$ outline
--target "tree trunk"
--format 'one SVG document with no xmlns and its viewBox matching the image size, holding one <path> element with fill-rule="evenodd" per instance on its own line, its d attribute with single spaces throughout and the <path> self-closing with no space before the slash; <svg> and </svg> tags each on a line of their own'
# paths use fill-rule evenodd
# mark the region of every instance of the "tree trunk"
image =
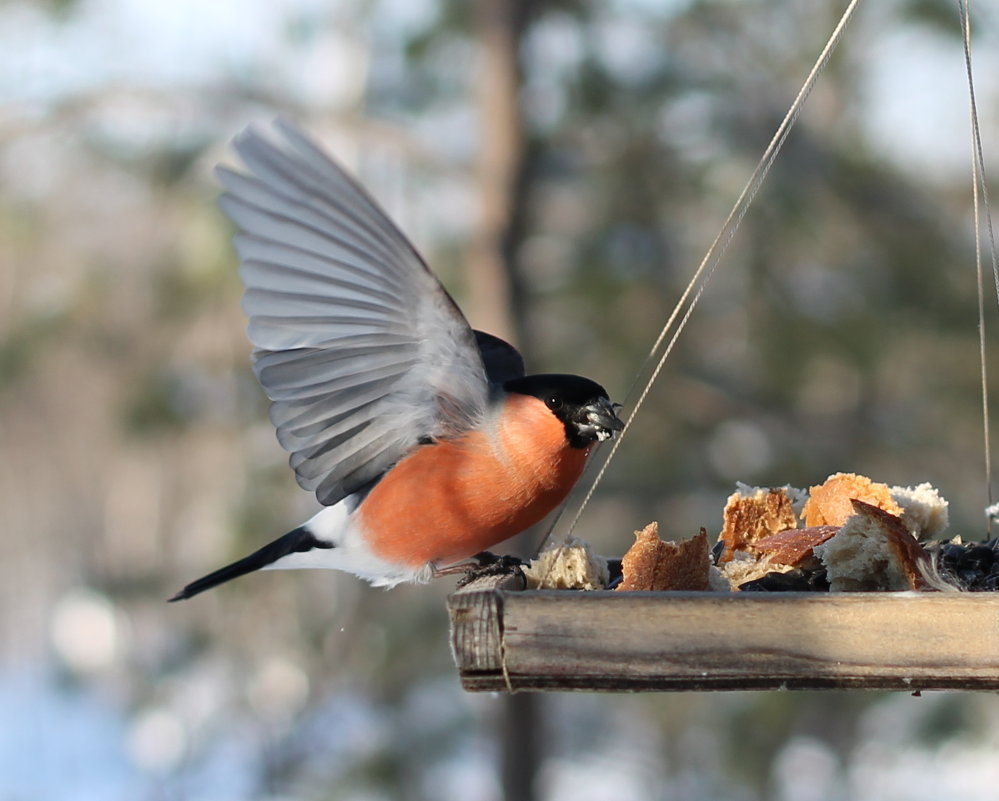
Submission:
<svg viewBox="0 0 999 801">
<path fill-rule="evenodd" d="M 520 44 L 532 4 L 531 0 L 478 0 L 476 21 L 480 51 L 477 93 L 480 128 L 480 144 L 477 172 L 479 200 L 479 222 L 469 256 L 469 296 L 473 325 L 525 349 L 519 315 L 515 308 L 517 275 L 513 259 L 523 233 L 518 212 L 523 207 L 525 142 L 520 105 L 521 69 L 519 60 Z M 544 756 L 539 724 L 542 717 L 540 696 L 533 694 L 509 695 L 504 702 L 499 729 L 501 752 L 500 777 L 505 801 L 535 801 L 538 772 Z"/>
</svg>

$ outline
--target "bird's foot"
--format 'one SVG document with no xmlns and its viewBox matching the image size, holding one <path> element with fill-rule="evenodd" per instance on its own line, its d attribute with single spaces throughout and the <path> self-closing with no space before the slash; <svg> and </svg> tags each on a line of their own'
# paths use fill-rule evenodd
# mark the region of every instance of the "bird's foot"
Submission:
<svg viewBox="0 0 999 801">
<path fill-rule="evenodd" d="M 526 586 L 526 578 L 523 572 L 525 562 L 516 556 L 508 555 L 497 555 L 484 551 L 474 555 L 471 559 L 473 563 L 465 568 L 464 575 L 457 581 L 456 588 L 461 588 L 478 579 L 493 576 L 519 576 Z"/>
</svg>

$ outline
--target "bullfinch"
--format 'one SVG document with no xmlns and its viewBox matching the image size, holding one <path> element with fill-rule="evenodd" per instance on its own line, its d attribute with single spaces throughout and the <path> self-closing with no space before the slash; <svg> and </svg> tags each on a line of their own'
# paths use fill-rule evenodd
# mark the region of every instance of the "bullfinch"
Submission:
<svg viewBox="0 0 999 801">
<path fill-rule="evenodd" d="M 324 507 L 308 521 L 255 552 L 186 586 L 170 600 L 181 600 L 251 571 L 270 568 L 327 568 L 348 571 L 378 586 L 424 580 L 532 526 L 561 503 L 580 476 L 592 447 L 624 428 L 604 388 L 588 378 L 559 374 L 526 375 L 521 355 L 502 339 L 473 329 L 412 245 L 364 189 L 292 124 L 278 121 L 275 136 L 248 127 L 233 143 L 248 172 L 217 169 L 225 190 L 219 204 L 238 229 L 233 242 L 239 255 L 254 373 L 271 403 L 269 414 L 301 487 L 314 493 Z"/>
</svg>

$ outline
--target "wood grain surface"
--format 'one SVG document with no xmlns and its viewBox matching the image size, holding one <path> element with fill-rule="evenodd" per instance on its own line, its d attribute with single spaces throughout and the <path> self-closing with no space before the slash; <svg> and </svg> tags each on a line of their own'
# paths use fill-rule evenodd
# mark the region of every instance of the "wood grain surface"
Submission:
<svg viewBox="0 0 999 801">
<path fill-rule="evenodd" d="M 999 689 L 999 593 L 696 593 L 516 591 L 492 580 L 473 584 L 449 597 L 453 650 L 463 684 L 467 690 L 603 690 L 608 691 L 740 689 Z"/>
</svg>

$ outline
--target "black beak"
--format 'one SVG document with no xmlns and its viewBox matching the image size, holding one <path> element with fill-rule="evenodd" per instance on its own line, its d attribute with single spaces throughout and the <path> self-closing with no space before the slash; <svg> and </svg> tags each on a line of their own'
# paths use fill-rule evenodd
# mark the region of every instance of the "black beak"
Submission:
<svg viewBox="0 0 999 801">
<path fill-rule="evenodd" d="M 585 436 L 589 435 L 594 439 L 602 441 L 612 438 L 614 433 L 623 430 L 624 424 L 616 413 L 616 409 L 620 408 L 620 404 L 611 403 L 608 398 L 599 398 L 582 406 L 578 428 L 581 435 Z"/>
</svg>

